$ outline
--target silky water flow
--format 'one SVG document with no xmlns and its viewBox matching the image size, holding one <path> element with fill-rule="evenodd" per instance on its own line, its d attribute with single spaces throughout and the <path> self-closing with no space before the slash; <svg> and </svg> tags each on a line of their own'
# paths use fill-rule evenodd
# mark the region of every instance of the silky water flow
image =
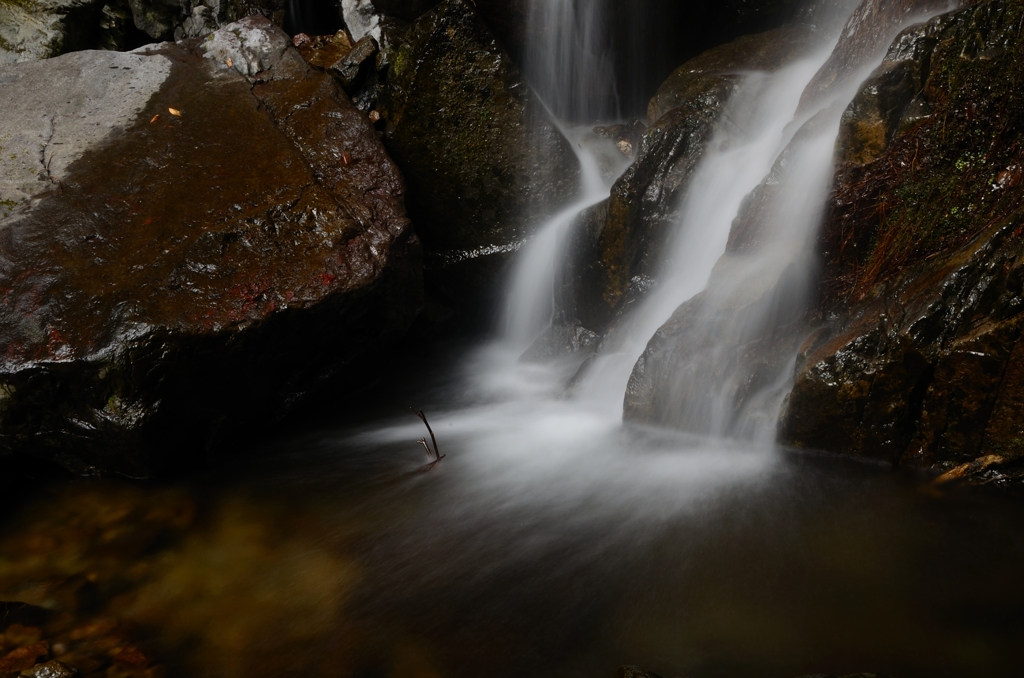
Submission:
<svg viewBox="0 0 1024 678">
<path fill-rule="evenodd" d="M 793 369 L 792 355 L 783 356 L 760 390 L 740 392 L 736 385 L 749 380 L 735 354 L 738 345 L 771 329 L 802 308 L 815 262 L 810 250 L 830 180 L 840 114 L 855 94 L 856 86 L 882 61 L 887 41 L 863 63 L 848 87 L 801 109 L 801 95 L 835 48 L 843 21 L 828 22 L 835 31 L 820 36 L 820 46 L 775 72 L 746 72 L 695 172 L 653 290 L 603 341 L 599 354 L 581 371 L 576 357 L 524 361 L 523 355 L 552 322 L 554 281 L 566 235 L 581 211 L 603 200 L 629 162 L 608 142 L 592 134 L 593 116 L 618 110 L 608 54 L 609 5 L 606 1 L 537 0 L 531 4 L 530 27 L 534 43 L 525 60 L 527 77 L 541 95 L 553 96 L 548 109 L 573 115 L 559 124 L 578 156 L 582 171 L 579 198 L 549 219 L 521 248 L 513 265 L 498 339 L 465 356 L 443 399 L 449 406 L 433 411 L 443 437 L 463 451 L 459 463 L 472 476 L 465 491 L 492 502 L 479 510 L 500 511 L 505 504 L 598 502 L 604 511 L 673 512 L 681 504 L 701 501 L 716 490 L 765 479 L 778 458 L 773 445 L 777 415 Z M 667 378 L 672 397 L 660 405 L 665 421 L 681 432 L 648 430 L 622 421 L 624 395 L 633 370 L 652 337 L 680 306 L 703 291 L 696 326 L 689 331 L 695 347 Z M 764 246 L 741 253 L 725 252 L 730 229 L 746 198 L 775 167 L 772 182 L 784 188 L 761 224 Z M 388 424 L 362 432 L 359 442 L 389 444 L 420 437 L 418 420 Z M 891 26 L 887 38 L 892 39 L 903 26 Z M 908 25 L 925 17 L 907 17 Z"/>
</svg>

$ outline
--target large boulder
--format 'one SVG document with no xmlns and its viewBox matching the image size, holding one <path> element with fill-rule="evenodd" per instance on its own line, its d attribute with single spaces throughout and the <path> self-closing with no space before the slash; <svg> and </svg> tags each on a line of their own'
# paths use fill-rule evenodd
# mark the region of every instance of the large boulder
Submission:
<svg viewBox="0 0 1024 678">
<path fill-rule="evenodd" d="M 541 219 L 572 199 L 578 188 L 579 166 L 571 147 L 550 119 L 520 73 L 467 0 L 447 0 L 415 22 L 393 57 L 385 92 L 379 106 L 385 125 L 384 142 L 408 180 L 408 206 L 425 249 L 427 278 L 447 301 L 466 309 L 482 309 L 481 300 L 492 296 L 509 256 L 535 231 Z"/>
<path fill-rule="evenodd" d="M 107 470 L 138 476 L 187 463 L 276 421 L 328 379 L 372 368 L 372 357 L 411 324 L 422 298 L 419 244 L 404 213 L 402 180 L 370 124 L 330 77 L 309 68 L 283 33 L 261 17 L 252 17 L 194 42 L 158 45 L 131 53 L 86 51 L 0 69 L 0 292 L 0 449 L 55 460 L 76 471 Z"/>
<path fill-rule="evenodd" d="M 1016 0 L 994 0 L 943 16 L 904 32 L 894 43 L 885 61 L 848 110 L 838 150 L 840 168 L 821 240 L 824 265 L 820 322 L 800 352 L 795 383 L 780 430 L 782 442 L 907 465 L 923 466 L 996 483 L 1024 475 L 1019 467 L 1024 455 L 1024 431 L 1018 414 L 1024 401 L 1024 357 L 1018 340 L 1024 323 L 1024 251 L 1022 247 L 1024 174 L 1018 151 L 1024 141 L 1024 103 L 1015 84 L 1024 73 L 1019 30 L 1024 4 Z"/>
</svg>

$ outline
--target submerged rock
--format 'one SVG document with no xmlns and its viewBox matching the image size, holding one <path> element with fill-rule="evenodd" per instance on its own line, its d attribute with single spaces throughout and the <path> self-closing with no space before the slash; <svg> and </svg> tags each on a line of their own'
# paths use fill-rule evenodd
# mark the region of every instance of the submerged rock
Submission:
<svg viewBox="0 0 1024 678">
<path fill-rule="evenodd" d="M 1024 321 L 1024 268 L 1022 190 L 1019 149 L 1024 142 L 1024 104 L 1015 85 L 1024 67 L 1018 28 L 1024 16 L 1024 2 L 995 0 L 931 20 L 902 34 L 891 47 L 887 60 L 847 111 L 844 126 L 872 131 L 866 144 L 851 133 L 841 139 L 838 154 L 842 161 L 821 239 L 824 264 L 820 323 L 800 352 L 794 386 L 780 430 L 782 442 L 907 465 L 927 467 L 987 482 L 1006 482 L 1024 477 L 1024 431 L 1018 415 L 1024 403 L 1024 358 L 1019 341 Z M 885 82 L 897 82 L 889 103 L 882 105 Z"/>
<path fill-rule="evenodd" d="M 472 310 L 481 308 L 480 300 L 491 297 L 509 256 L 532 234 L 541 219 L 571 199 L 577 191 L 579 167 L 574 154 L 510 60 L 467 0 L 448 0 L 415 22 L 394 56 L 380 108 L 385 124 L 384 142 L 405 175 L 409 185 L 408 206 L 425 249 L 427 278 L 448 302 Z"/>
<path fill-rule="evenodd" d="M 422 302 L 418 242 L 403 211 L 403 183 L 369 123 L 329 76 L 309 69 L 282 31 L 254 16 L 194 43 L 164 44 L 131 53 L 81 52 L 0 69 L 0 262 L 0 344 L 0 449 L 54 460 L 75 471 L 111 470 L 137 477 L 191 462 L 283 417 L 295 403 L 329 377 L 347 373 L 408 327 Z"/>
</svg>

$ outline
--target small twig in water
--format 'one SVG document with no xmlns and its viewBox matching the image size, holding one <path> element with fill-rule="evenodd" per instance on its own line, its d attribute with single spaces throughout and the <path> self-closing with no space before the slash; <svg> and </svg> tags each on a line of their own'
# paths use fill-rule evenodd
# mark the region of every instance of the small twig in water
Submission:
<svg viewBox="0 0 1024 678">
<path fill-rule="evenodd" d="M 430 435 L 433 447 L 432 451 L 425 438 L 421 438 L 418 442 L 423 446 L 427 453 L 429 458 L 433 458 L 433 463 L 437 463 L 446 456 L 440 454 L 435 435 L 427 420 L 426 416 L 422 410 L 418 410 L 410 407 L 410 410 L 422 420 L 426 427 Z"/>
</svg>

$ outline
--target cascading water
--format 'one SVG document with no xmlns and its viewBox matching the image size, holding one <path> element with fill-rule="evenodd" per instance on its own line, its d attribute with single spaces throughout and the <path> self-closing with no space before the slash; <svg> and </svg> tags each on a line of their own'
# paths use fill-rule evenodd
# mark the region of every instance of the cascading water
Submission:
<svg viewBox="0 0 1024 678">
<path fill-rule="evenodd" d="M 609 171 L 602 146 L 588 143 L 586 129 L 562 125 L 583 165 L 581 199 L 552 218 L 519 252 L 507 303 L 503 336 L 474 355 L 460 358 L 461 375 L 424 401 L 447 457 L 439 466 L 437 493 L 395 553 L 428 553 L 434 544 L 471 543 L 473 547 L 448 553 L 415 577 L 417 588 L 445 590 L 446 582 L 486 581 L 496 571 L 531 572 L 531 563 L 550 562 L 556 589 L 598 564 L 632 552 L 648 555 L 651 543 L 663 537 L 677 546 L 688 538 L 665 537 L 663 528 L 685 516 L 712 516 L 715 503 L 729 497 L 757 495 L 787 473 L 782 455 L 765 454 L 765 446 L 729 438 L 772 435 L 779 394 L 785 392 L 787 372 L 783 364 L 758 393 L 746 394 L 737 412 L 737 383 L 746 381 L 732 349 L 786 316 L 786 304 L 800 308 L 802 282 L 814 265 L 807 248 L 829 183 L 837 120 L 853 90 L 801 106 L 801 97 L 838 39 L 823 35 L 820 50 L 773 73 L 748 73 L 722 118 L 729 122 L 716 133 L 691 183 L 678 228 L 665 256 L 661 282 L 612 336 L 567 397 L 566 387 L 579 367 L 579 359 L 519 360 L 552 319 L 552 289 L 561 241 L 580 210 L 605 198 L 619 166 Z M 678 411 L 669 413 L 691 430 L 689 434 L 621 425 L 623 395 L 636 361 L 658 329 L 682 303 L 703 298 L 694 334 L 697 346 L 677 376 Z M 768 177 L 794 189 L 780 194 L 761 227 L 763 248 L 725 253 L 730 230 L 745 198 Z M 345 446 L 412 450 L 423 424 L 408 416 L 346 438 Z M 549 40 L 576 26 L 551 24 Z M 563 77 L 572 79 L 574 59 L 564 59 Z M 859 74 L 865 75 L 882 57 L 874 53 Z M 543 0 L 546 11 L 563 0 Z M 561 72 L 549 62 L 547 74 Z"/>
<path fill-rule="evenodd" d="M 651 338 L 679 306 L 705 288 L 716 262 L 724 252 L 732 224 L 745 197 L 759 185 L 791 138 L 795 127 L 791 124 L 803 89 L 830 54 L 834 40 L 817 54 L 793 64 L 773 74 L 755 73 L 747 75 L 723 116 L 734 123 L 716 134 L 695 174 L 682 210 L 682 218 L 668 246 L 659 282 L 643 303 L 610 338 L 605 349 L 587 372 L 578 391 L 586 401 L 612 416 L 621 414 L 622 398 L 632 371 Z"/>
<path fill-rule="evenodd" d="M 503 316 L 503 332 L 508 352 L 521 354 L 550 322 L 553 308 L 551 291 L 564 234 L 580 212 L 607 197 L 611 184 L 626 167 L 628 161 L 609 144 L 595 138 L 586 126 L 576 127 L 576 123 L 590 123 L 618 115 L 618 106 L 609 35 L 610 3 L 606 0 L 579 2 L 575 0 L 555 0 L 531 2 L 528 24 L 533 40 L 525 57 L 525 73 L 552 115 L 561 120 L 560 128 L 574 150 L 580 163 L 581 186 L 578 200 L 552 217 L 523 249 L 516 263 Z"/>
<path fill-rule="evenodd" d="M 536 0 L 530 3 L 527 32 L 531 38 L 524 60 L 524 70 L 531 85 L 555 116 L 565 121 L 593 122 L 602 119 L 615 118 L 620 114 L 610 34 L 611 4 L 606 0 Z"/>
<path fill-rule="evenodd" d="M 694 175 L 681 211 L 683 216 L 669 242 L 657 284 L 642 303 L 605 338 L 600 353 L 574 381 L 577 402 L 613 418 L 620 416 L 627 385 L 641 355 L 676 309 L 703 291 L 686 324 L 683 349 L 677 349 L 663 376 L 656 420 L 698 433 L 773 440 L 779 408 L 787 391 L 793 360 L 780 360 L 769 373 L 754 375 L 738 354 L 743 346 L 772 334 L 804 309 L 815 264 L 811 246 L 831 178 L 834 146 L 841 114 L 855 94 L 859 83 L 880 63 L 888 44 L 902 28 L 927 18 L 919 13 L 902 16 L 900 23 L 883 27 L 885 34 L 869 36 L 876 48 L 861 54 L 842 79 L 843 85 L 808 100 L 807 89 L 828 61 L 840 38 L 841 21 L 833 21 L 834 34 L 821 36 L 819 50 L 773 73 L 748 73 L 721 118 L 729 122 L 718 130 Z M 549 27 L 527 73 L 539 78 L 541 91 L 559 91 L 559 109 L 578 112 L 600 110 L 601 106 L 583 95 L 609 96 L 606 64 L 592 53 L 600 38 L 563 35 L 560 31 L 600 27 L 607 13 L 600 2 L 582 3 L 567 1 L 534 3 L 534 31 Z M 507 336 L 517 348 L 537 334 L 550 317 L 553 270 L 560 255 L 557 247 L 579 208 L 605 197 L 607 189 L 594 184 L 587 192 L 587 199 L 556 216 L 521 254 L 506 316 Z M 773 193 L 768 207 L 756 215 L 758 246 L 726 252 L 726 243 L 746 198 L 760 185 Z M 853 16 L 846 25 L 850 37 L 863 17 Z M 792 341 L 770 349 L 789 353 L 796 350 Z"/>
</svg>

